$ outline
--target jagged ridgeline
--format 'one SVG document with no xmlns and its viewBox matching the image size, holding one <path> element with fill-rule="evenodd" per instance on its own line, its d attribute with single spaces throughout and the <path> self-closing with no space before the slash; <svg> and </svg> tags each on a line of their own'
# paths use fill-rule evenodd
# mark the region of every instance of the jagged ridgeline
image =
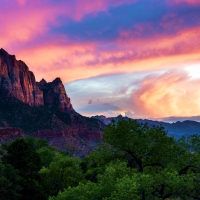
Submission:
<svg viewBox="0 0 200 200">
<path fill-rule="evenodd" d="M 0 128 L 11 127 L 17 127 L 23 129 L 26 134 L 34 133 L 40 131 L 40 135 L 47 130 L 63 130 L 67 131 L 67 134 L 76 135 L 80 137 L 83 137 L 100 140 L 105 125 L 98 120 L 85 117 L 77 113 L 73 108 L 70 99 L 66 93 L 64 86 L 60 78 L 56 78 L 54 81 L 47 83 L 43 78 L 40 82 L 36 82 L 34 75 L 23 61 L 17 61 L 14 55 L 10 55 L 4 50 L 0 48 Z"/>
<path fill-rule="evenodd" d="M 58 107 L 61 111 L 74 111 L 71 104 L 70 99 L 67 95 L 63 84 L 60 78 L 56 78 L 53 82 L 47 83 L 43 78 L 40 82 L 36 82 L 34 74 L 29 69 L 25 63 L 21 60 L 17 61 L 14 55 L 10 55 L 4 50 L 0 48 L 0 95 L 5 97 L 10 97 L 10 96 L 14 97 L 18 99 L 22 102 L 27 104 L 31 106 L 41 106 L 45 105 Z"/>
</svg>

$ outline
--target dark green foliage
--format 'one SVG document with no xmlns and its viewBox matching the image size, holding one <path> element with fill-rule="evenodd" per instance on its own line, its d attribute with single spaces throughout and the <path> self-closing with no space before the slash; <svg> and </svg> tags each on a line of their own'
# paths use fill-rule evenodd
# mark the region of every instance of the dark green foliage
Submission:
<svg viewBox="0 0 200 200">
<path fill-rule="evenodd" d="M 71 123 L 70 116 L 70 114 L 60 112 L 59 110 L 55 108 L 51 108 L 44 106 L 36 107 L 32 107 L 14 98 L 9 98 L 7 101 L 0 99 L 0 119 L 2 119 L 8 123 L 10 127 L 18 127 L 24 130 L 25 133 L 30 133 L 34 132 L 38 130 L 49 129 L 55 129 L 66 128 L 67 125 Z M 55 124 L 52 123 L 52 115 L 56 115 L 57 117 L 62 119 L 66 125 L 65 126 L 60 124 L 59 125 Z M 0 126 L 4 126 L 4 124 L 0 125 Z"/>
<path fill-rule="evenodd" d="M 40 174 L 42 178 L 43 186 L 44 184 L 44 189 L 48 194 L 52 196 L 57 194 L 59 191 L 63 191 L 65 189 L 63 188 L 68 188 L 69 186 L 73 187 L 78 185 L 79 183 L 84 181 L 84 175 L 79 165 L 80 162 L 78 158 L 74 158 L 58 153 L 57 153 L 53 160 L 48 167 L 44 167 L 40 170 Z"/>
<path fill-rule="evenodd" d="M 200 137 L 197 135 L 187 138 L 184 137 L 177 141 L 170 137 L 168 137 L 162 127 L 153 127 L 149 128 L 146 124 L 139 124 L 135 121 L 118 121 L 120 122 L 110 124 L 105 131 L 103 139 L 105 143 L 100 144 L 91 154 L 87 156 L 81 161 L 77 158 L 68 156 L 65 152 L 59 152 L 54 148 L 47 145 L 46 141 L 28 137 L 24 139 L 18 139 L 1 147 L 2 161 L 0 165 L 0 191 L 2 195 L 0 199 L 17 199 L 22 200 L 29 199 L 72 200 L 145 200 L 177 199 L 190 200 L 199 199 L 200 189 Z"/>
<path fill-rule="evenodd" d="M 122 151 L 129 156 L 129 163 L 132 159 L 132 166 L 137 166 L 139 172 L 143 172 L 145 167 L 150 166 L 165 167 L 171 159 L 171 155 L 172 155 L 175 148 L 175 140 L 171 137 L 167 137 L 166 133 L 162 127 L 157 127 L 149 128 L 147 124 L 140 124 L 136 121 L 130 120 L 128 121 L 122 120 L 117 123 L 113 123 L 109 124 L 105 131 L 103 140 L 108 143 L 112 145 L 112 146 L 120 151 Z"/>
<path fill-rule="evenodd" d="M 28 144 L 24 139 L 17 139 L 7 147 L 6 152 L 3 156 L 2 159 L 3 164 L 8 164 L 12 166 L 15 170 L 18 170 L 18 172 L 21 178 L 20 185 L 22 189 L 20 192 L 21 197 L 19 198 L 24 200 L 27 199 L 45 199 L 45 198 L 42 192 L 42 188 L 40 184 L 40 177 L 38 172 L 41 168 L 42 167 L 40 158 L 36 151 L 30 146 Z"/>
<path fill-rule="evenodd" d="M 8 99 L 0 99 L 0 127 L 4 127 L 5 125 L 3 121 L 7 123 L 11 127 L 18 127 L 24 130 L 26 134 L 35 132 L 38 130 L 46 130 L 44 129 L 53 130 L 59 130 L 68 128 L 75 124 L 74 123 L 86 126 L 92 130 L 103 130 L 104 126 L 101 122 L 95 119 L 90 118 L 79 115 L 80 114 L 73 115 L 73 123 L 71 117 L 71 113 L 66 113 L 61 111 L 55 107 L 41 106 L 37 107 L 33 107 L 23 103 L 17 99 L 9 97 Z M 57 119 L 55 123 L 52 122 L 52 117 Z M 75 114 L 74 110 L 72 114 Z"/>
<path fill-rule="evenodd" d="M 106 168 L 106 165 L 112 161 L 113 162 L 120 160 L 118 159 L 123 160 L 123 158 L 124 154 L 122 152 L 118 151 L 111 146 L 107 144 L 102 143 L 98 145 L 94 151 L 84 158 L 84 159 L 80 164 L 85 174 L 87 180 L 89 180 L 93 182 L 97 182 L 97 177 L 99 174 L 103 174 Z"/>
<path fill-rule="evenodd" d="M 13 166 L 14 168 L 19 170 L 20 174 L 21 175 L 26 176 L 30 178 L 35 178 L 37 175 L 38 170 L 41 168 L 41 162 L 38 154 L 26 143 L 24 139 L 17 139 L 12 143 L 10 144 L 6 150 L 7 150 L 7 152 L 3 157 L 2 159 L 3 163 L 9 164 Z"/>
<path fill-rule="evenodd" d="M 109 145 L 103 145 L 84 159 L 81 164 L 86 176 L 88 180 L 85 184 L 81 183 L 76 187 L 70 188 L 66 188 L 64 192 L 60 192 L 57 197 L 49 198 L 52 200 L 63 200 L 67 199 L 78 200 L 128 200 L 137 199 L 135 200 L 162 199 L 164 200 L 169 199 L 199 199 L 200 189 L 199 179 L 200 177 L 200 161 L 199 146 L 200 136 L 194 136 L 188 139 L 184 138 L 176 142 L 173 138 L 167 136 L 166 133 L 162 127 L 154 127 L 150 128 L 145 124 L 140 124 L 135 121 L 122 121 L 116 123 L 109 124 L 105 131 L 103 140 Z"/>
<path fill-rule="evenodd" d="M 24 140 L 32 150 L 36 151 L 40 158 L 41 165 L 45 167 L 49 166 L 49 165 L 53 160 L 55 156 L 55 152 L 57 152 L 57 148 L 53 146 L 49 146 L 46 140 L 42 139 L 37 139 L 33 137 L 29 137 L 24 138 Z"/>
<path fill-rule="evenodd" d="M 19 176 L 18 171 L 13 168 L 12 165 L 6 164 L 2 165 L 4 164 L 0 163 L 0 200 L 9 200 L 13 199 L 17 200 L 20 199 L 21 195 L 20 193 L 22 189 L 21 184 L 22 178 Z"/>
</svg>

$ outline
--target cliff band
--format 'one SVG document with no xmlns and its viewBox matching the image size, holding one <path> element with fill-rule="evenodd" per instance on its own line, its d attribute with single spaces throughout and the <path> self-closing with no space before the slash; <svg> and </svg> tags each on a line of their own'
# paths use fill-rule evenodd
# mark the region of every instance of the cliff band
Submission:
<svg viewBox="0 0 200 200">
<path fill-rule="evenodd" d="M 71 104 L 70 99 L 67 95 L 63 84 L 60 78 L 56 78 L 53 82 L 47 83 L 43 78 L 40 82 L 36 82 L 34 74 L 29 69 L 25 63 L 21 60 L 17 61 L 15 56 L 8 54 L 5 50 L 1 48 L 0 51 L 0 97 L 5 96 L 10 96 L 14 97 L 18 99 L 24 103 L 28 104 L 31 106 L 41 106 L 45 105 L 50 106 L 55 106 L 59 108 L 62 112 L 74 111 Z"/>
</svg>

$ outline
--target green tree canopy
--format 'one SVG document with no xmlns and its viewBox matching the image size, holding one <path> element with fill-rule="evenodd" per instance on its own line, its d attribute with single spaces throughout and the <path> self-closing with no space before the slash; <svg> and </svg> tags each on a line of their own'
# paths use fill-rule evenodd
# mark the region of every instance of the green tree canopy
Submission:
<svg viewBox="0 0 200 200">
<path fill-rule="evenodd" d="M 78 158 L 69 157 L 69 156 L 58 153 L 57 153 L 54 159 L 50 164 L 48 167 L 43 167 L 40 171 L 40 175 L 41 175 L 44 186 L 45 191 L 50 195 L 57 195 L 58 192 L 64 190 L 64 188 L 68 188 L 69 186 L 73 187 L 78 185 L 80 181 L 81 182 L 84 181 L 84 175 L 79 165 L 80 162 Z"/>
<path fill-rule="evenodd" d="M 166 131 L 161 127 L 154 127 L 150 128 L 147 124 L 140 124 L 135 120 L 131 120 L 127 121 L 125 120 L 121 120 L 117 123 L 112 123 L 108 125 L 104 132 L 103 139 L 105 142 L 111 145 L 115 148 L 125 153 L 132 158 L 133 166 L 137 166 L 139 172 L 143 172 L 145 167 L 153 166 L 164 167 L 169 163 L 173 154 L 176 144 L 172 137 L 167 137 Z"/>
<path fill-rule="evenodd" d="M 40 177 L 39 173 L 38 173 L 41 168 L 42 167 L 40 158 L 37 152 L 23 139 L 16 139 L 15 141 L 9 144 L 6 148 L 6 152 L 3 156 L 2 158 L 3 164 L 7 164 L 11 165 L 14 169 L 18 170 L 19 174 L 22 178 L 21 183 L 22 191 L 21 189 L 20 195 L 21 195 L 20 199 L 40 199 L 38 200 L 46 199 L 44 193 L 43 195 L 42 188 L 40 182 Z"/>
</svg>

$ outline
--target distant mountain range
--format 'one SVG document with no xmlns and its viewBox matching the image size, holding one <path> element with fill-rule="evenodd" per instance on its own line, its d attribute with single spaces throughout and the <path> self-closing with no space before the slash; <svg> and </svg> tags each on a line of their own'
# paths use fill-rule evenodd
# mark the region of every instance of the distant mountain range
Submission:
<svg viewBox="0 0 200 200">
<path fill-rule="evenodd" d="M 150 127 L 151 126 L 160 126 L 164 127 L 170 137 L 171 135 L 177 139 L 181 137 L 182 136 L 188 136 L 196 134 L 200 134 L 200 123 L 195 121 L 186 120 L 182 122 L 178 121 L 173 123 L 168 123 L 160 121 L 156 121 L 145 119 L 132 119 L 127 117 L 123 117 L 122 115 L 115 117 L 106 118 L 105 116 L 101 115 L 97 116 L 99 115 L 91 117 L 94 119 L 97 119 L 104 123 L 106 125 L 108 125 L 113 120 L 117 121 L 116 122 L 123 119 L 126 120 L 136 120 L 140 123 L 148 123 Z"/>
</svg>

